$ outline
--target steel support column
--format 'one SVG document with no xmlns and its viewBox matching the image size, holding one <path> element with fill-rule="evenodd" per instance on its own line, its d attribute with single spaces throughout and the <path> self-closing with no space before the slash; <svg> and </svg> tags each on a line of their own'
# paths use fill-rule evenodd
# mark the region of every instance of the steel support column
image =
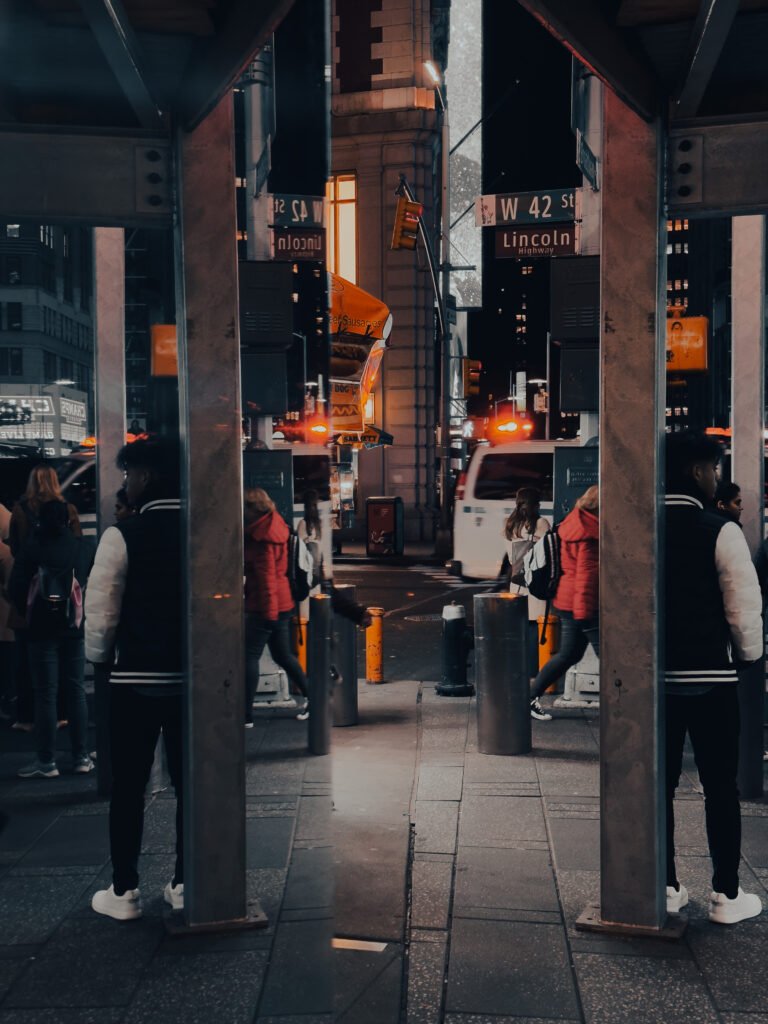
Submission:
<svg viewBox="0 0 768 1024">
<path fill-rule="evenodd" d="M 734 217 L 732 224 L 732 390 L 731 405 L 732 451 L 731 477 L 741 487 L 744 504 L 742 523 L 746 539 L 753 554 L 763 542 L 764 516 L 765 301 L 766 232 L 764 216 Z M 739 695 L 741 711 L 741 731 L 739 785 L 742 796 L 754 799 L 763 795 L 763 708 L 765 685 L 764 663 L 762 658 L 758 665 L 740 674 Z"/>
<path fill-rule="evenodd" d="M 238 309 L 232 98 L 228 93 L 191 134 L 180 134 L 176 143 L 179 208 L 176 227 L 177 319 L 179 345 L 184 539 L 187 696 L 185 711 L 185 915 L 189 928 L 235 925 L 246 920 L 242 553 L 242 476 Z"/>
<path fill-rule="evenodd" d="M 637 933 L 659 933 L 665 922 L 663 763 L 659 707 L 660 591 L 659 574 L 659 522 L 665 369 L 663 284 L 665 276 L 665 223 L 661 204 L 662 132 L 659 123 L 646 123 L 606 88 L 604 98 L 603 198 L 601 258 L 600 447 L 600 707 L 601 904 L 588 913 L 594 926 Z"/>
<path fill-rule="evenodd" d="M 115 465 L 116 454 L 125 442 L 126 421 L 125 368 L 125 283 L 124 230 L 120 228 L 96 228 L 93 232 L 94 298 L 95 320 L 95 432 L 98 443 L 96 450 L 98 521 L 99 536 L 114 520 L 115 492 L 121 480 Z"/>
</svg>

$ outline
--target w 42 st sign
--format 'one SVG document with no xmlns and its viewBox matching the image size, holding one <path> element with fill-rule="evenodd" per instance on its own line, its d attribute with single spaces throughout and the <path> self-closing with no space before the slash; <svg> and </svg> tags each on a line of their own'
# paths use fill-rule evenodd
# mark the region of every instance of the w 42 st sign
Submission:
<svg viewBox="0 0 768 1024">
<path fill-rule="evenodd" d="M 482 227 L 493 226 L 543 224 L 568 222 L 576 220 L 577 206 L 580 189 L 570 188 L 518 193 L 486 195 L 478 197 L 475 202 L 475 213 L 476 225 Z"/>
</svg>

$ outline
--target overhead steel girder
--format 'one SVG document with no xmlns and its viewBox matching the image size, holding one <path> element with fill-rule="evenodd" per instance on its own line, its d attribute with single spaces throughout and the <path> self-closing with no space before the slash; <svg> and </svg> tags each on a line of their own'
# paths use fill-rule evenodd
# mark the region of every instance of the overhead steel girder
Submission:
<svg viewBox="0 0 768 1024">
<path fill-rule="evenodd" d="M 170 142 L 166 136 L 79 134 L 7 131 L 0 130 L 0 213 L 15 219 L 31 219 L 48 223 L 79 222 L 97 226 L 129 226 L 160 227 L 171 223 L 172 203 L 170 168 Z"/>
<path fill-rule="evenodd" d="M 161 129 L 162 123 L 160 111 L 148 88 L 143 70 L 139 44 L 119 0 L 79 0 L 92 32 L 125 96 L 137 117 L 141 126 L 146 129 Z"/>
<path fill-rule="evenodd" d="M 672 125 L 668 134 L 667 204 L 669 213 L 689 218 L 764 213 L 768 210 L 768 177 L 765 172 L 768 162 L 768 121 L 718 124 L 691 121 L 688 125 Z"/>
<path fill-rule="evenodd" d="M 608 23 L 597 0 L 580 0 L 579 4 L 570 0 L 518 0 L 545 28 L 610 87 L 626 104 L 647 121 L 652 120 L 661 110 L 661 90 L 652 73 L 627 47 L 620 33 Z"/>
<path fill-rule="evenodd" d="M 739 8 L 739 0 L 706 0 L 701 5 L 694 27 L 686 70 L 676 102 L 675 117 L 679 119 L 694 117 L 698 110 Z"/>
</svg>

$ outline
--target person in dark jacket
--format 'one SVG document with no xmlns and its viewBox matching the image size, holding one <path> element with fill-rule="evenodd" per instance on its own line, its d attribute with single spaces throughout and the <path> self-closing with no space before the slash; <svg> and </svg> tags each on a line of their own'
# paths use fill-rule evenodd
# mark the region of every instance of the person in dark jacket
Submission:
<svg viewBox="0 0 768 1024">
<path fill-rule="evenodd" d="M 544 721 L 551 720 L 552 716 L 542 708 L 539 699 L 546 689 L 582 658 L 589 642 L 599 656 L 598 604 L 599 578 L 598 542 L 599 538 L 599 491 L 597 486 L 591 486 L 578 500 L 574 509 L 567 515 L 558 528 L 562 574 L 552 603 L 561 621 L 560 649 L 540 670 L 532 685 L 530 710 L 533 718 Z"/>
<path fill-rule="evenodd" d="M 759 586 L 744 534 L 736 524 L 708 508 L 716 493 L 720 445 L 706 435 L 685 432 L 666 436 L 666 506 L 664 570 L 666 731 L 667 911 L 673 914 L 688 904 L 688 893 L 676 875 L 674 839 L 674 796 L 681 774 L 685 737 L 689 734 L 705 799 L 706 828 L 713 870 L 708 918 L 715 923 L 730 924 L 758 915 L 762 908 L 759 896 L 743 892 L 739 884 L 741 825 L 737 780 L 739 741 L 738 667 L 758 660 L 763 654 L 762 604 Z"/>
<path fill-rule="evenodd" d="M 176 795 L 176 862 L 173 876 L 164 889 L 164 900 L 174 909 L 183 909 L 184 891 L 182 773 L 182 576 L 178 446 L 166 440 L 147 438 L 126 445 L 118 454 L 117 466 L 124 470 L 127 501 L 138 513 L 105 530 L 98 547 L 86 599 L 86 655 L 91 662 L 108 667 L 114 661 L 110 674 L 110 738 L 112 765 L 112 791 L 110 809 L 110 848 L 113 872 L 110 888 L 94 893 L 91 905 L 96 912 L 122 921 L 139 917 L 142 912 L 138 868 L 144 821 L 144 796 L 159 736 L 163 735 L 170 776 Z"/>
<path fill-rule="evenodd" d="M 94 769 L 87 747 L 87 711 L 84 684 L 84 648 L 81 606 L 78 618 L 72 603 L 82 599 L 93 560 L 93 551 L 90 542 L 72 533 L 69 524 L 69 508 L 63 500 L 54 499 L 41 504 L 37 510 L 36 525 L 17 550 L 9 585 L 9 592 L 16 611 L 21 618 L 27 618 L 26 641 L 35 697 L 35 737 L 38 760 L 18 771 L 20 778 L 53 778 L 59 775 L 56 759 L 57 697 L 61 687 L 67 698 L 74 773 L 87 774 Z M 61 599 L 54 604 L 44 592 L 46 588 L 60 591 Z M 79 586 L 77 594 L 74 588 L 75 580 Z"/>
<path fill-rule="evenodd" d="M 260 488 L 246 490 L 244 498 L 245 536 L 244 541 L 245 583 L 246 702 L 245 727 L 252 727 L 252 706 L 259 679 L 259 661 L 266 645 L 277 665 L 285 670 L 290 680 L 306 700 L 308 693 L 306 677 L 290 646 L 289 626 L 295 605 L 288 577 L 288 543 L 290 531 L 268 494 Z M 302 710 L 297 716 L 300 721 L 309 717 L 308 698 Z"/>
</svg>

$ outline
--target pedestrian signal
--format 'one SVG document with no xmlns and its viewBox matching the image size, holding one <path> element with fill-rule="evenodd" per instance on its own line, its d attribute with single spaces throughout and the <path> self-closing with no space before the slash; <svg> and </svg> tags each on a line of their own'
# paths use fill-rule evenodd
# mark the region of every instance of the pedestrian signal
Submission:
<svg viewBox="0 0 768 1024">
<path fill-rule="evenodd" d="M 397 205 L 393 230 L 391 249 L 395 250 L 403 248 L 412 250 L 416 248 L 418 234 L 419 222 L 423 212 L 423 205 L 409 200 L 404 196 L 399 196 Z"/>
<path fill-rule="evenodd" d="M 477 360 L 462 358 L 462 367 L 463 393 L 465 398 L 478 395 L 480 392 L 480 376 L 482 368 L 482 363 Z"/>
</svg>

